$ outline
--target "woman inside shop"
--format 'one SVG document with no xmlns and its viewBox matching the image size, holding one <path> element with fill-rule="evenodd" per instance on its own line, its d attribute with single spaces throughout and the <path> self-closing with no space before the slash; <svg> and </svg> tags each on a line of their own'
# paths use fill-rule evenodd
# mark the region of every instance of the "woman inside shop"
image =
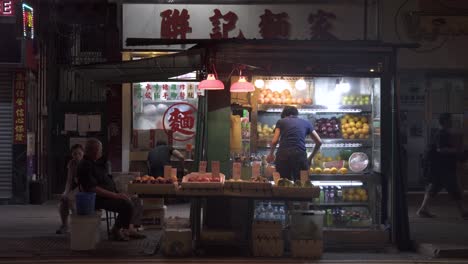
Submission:
<svg viewBox="0 0 468 264">
<path fill-rule="evenodd" d="M 285 106 L 281 114 L 281 119 L 277 121 L 272 142 L 271 143 L 271 149 L 267 159 L 268 162 L 275 161 L 276 170 L 279 172 L 280 176 L 294 181 L 300 178 L 300 170 L 308 170 L 312 160 L 319 150 L 322 144 L 321 138 L 316 132 L 310 122 L 304 119 L 298 118 L 298 109 L 293 106 Z M 309 157 L 307 157 L 305 142 L 305 138 L 309 135 L 315 143 L 314 149 Z M 279 141 L 280 145 L 275 157 L 274 152 Z"/>
</svg>

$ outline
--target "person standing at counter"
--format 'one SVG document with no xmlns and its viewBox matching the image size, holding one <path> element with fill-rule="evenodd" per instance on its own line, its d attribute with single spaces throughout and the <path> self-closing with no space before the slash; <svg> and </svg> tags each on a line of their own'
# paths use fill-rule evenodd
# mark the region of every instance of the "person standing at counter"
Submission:
<svg viewBox="0 0 468 264">
<path fill-rule="evenodd" d="M 312 160 L 319 150 L 322 144 L 321 138 L 316 132 L 310 122 L 304 119 L 298 118 L 298 109 L 293 106 L 285 106 L 281 114 L 281 119 L 277 121 L 271 145 L 271 149 L 267 159 L 268 162 L 275 161 L 276 170 L 279 172 L 280 176 L 294 181 L 299 179 L 301 170 L 308 170 Z M 309 135 L 315 143 L 313 151 L 309 157 L 307 157 L 305 142 L 305 138 Z M 279 141 L 280 145 L 275 157 L 274 152 Z"/>
<path fill-rule="evenodd" d="M 182 172 L 184 169 L 184 156 L 177 150 L 172 147 L 167 145 L 167 142 L 162 140 L 158 140 L 155 148 L 148 153 L 147 162 L 149 175 L 154 176 L 164 176 L 164 166 L 171 164 L 171 157 L 173 156 L 177 158 L 181 161 L 182 167 Z"/>
</svg>

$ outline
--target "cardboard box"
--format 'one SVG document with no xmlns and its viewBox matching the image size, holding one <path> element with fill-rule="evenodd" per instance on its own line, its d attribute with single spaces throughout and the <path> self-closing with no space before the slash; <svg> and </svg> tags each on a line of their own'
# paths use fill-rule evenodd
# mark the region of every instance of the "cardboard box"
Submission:
<svg viewBox="0 0 468 264">
<path fill-rule="evenodd" d="M 291 240 L 291 251 L 292 257 L 299 258 L 319 258 L 322 256 L 323 252 L 323 241 L 321 240 Z"/>
<path fill-rule="evenodd" d="M 283 227 L 281 222 L 277 221 L 255 221 L 252 225 L 252 239 L 282 239 L 282 233 Z"/>
<path fill-rule="evenodd" d="M 163 256 L 176 257 L 184 257 L 191 256 L 193 251 L 192 234 L 191 229 L 165 229 L 161 238 L 162 244 L 161 249 Z"/>
<path fill-rule="evenodd" d="M 161 208 L 161 210 L 164 206 L 164 198 L 142 198 L 143 208 L 144 210 L 149 209 L 156 209 Z"/>
<path fill-rule="evenodd" d="M 254 256 L 265 257 L 279 257 L 283 255 L 284 253 L 284 240 L 282 239 L 253 239 L 252 244 L 253 250 L 252 248 L 253 254 Z"/>
<path fill-rule="evenodd" d="M 147 229 L 160 229 L 163 227 L 167 208 L 165 205 L 163 208 L 159 209 L 143 210 L 142 215 L 141 222 L 143 226 Z"/>
</svg>

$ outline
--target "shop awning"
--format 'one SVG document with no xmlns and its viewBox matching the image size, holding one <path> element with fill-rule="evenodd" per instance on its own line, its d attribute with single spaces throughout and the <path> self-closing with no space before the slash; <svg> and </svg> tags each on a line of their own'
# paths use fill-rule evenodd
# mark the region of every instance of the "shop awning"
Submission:
<svg viewBox="0 0 468 264">
<path fill-rule="evenodd" d="M 84 65 L 78 66 L 74 68 L 75 72 L 83 78 L 97 82 L 108 83 L 126 83 L 135 82 L 158 81 L 165 81 L 172 77 L 179 76 L 184 74 L 202 69 L 202 49 L 194 49 L 172 54 L 152 58 L 128 61 L 124 61 L 115 63 L 103 63 Z"/>
</svg>

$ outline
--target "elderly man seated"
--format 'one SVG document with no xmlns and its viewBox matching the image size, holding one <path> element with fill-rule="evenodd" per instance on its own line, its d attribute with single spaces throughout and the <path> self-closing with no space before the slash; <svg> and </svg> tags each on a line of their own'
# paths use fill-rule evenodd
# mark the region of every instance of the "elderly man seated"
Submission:
<svg viewBox="0 0 468 264">
<path fill-rule="evenodd" d="M 82 191 L 91 192 L 96 192 L 96 209 L 103 209 L 119 213 L 111 232 L 112 239 L 118 241 L 128 241 L 129 237 L 140 238 L 145 237 L 130 228 L 131 223 L 134 212 L 134 207 L 129 196 L 123 193 L 117 193 L 115 184 L 108 172 L 106 161 L 102 157 L 102 143 L 96 139 L 89 139 L 86 144 L 84 157 L 78 166 L 77 173 L 78 183 Z"/>
</svg>

